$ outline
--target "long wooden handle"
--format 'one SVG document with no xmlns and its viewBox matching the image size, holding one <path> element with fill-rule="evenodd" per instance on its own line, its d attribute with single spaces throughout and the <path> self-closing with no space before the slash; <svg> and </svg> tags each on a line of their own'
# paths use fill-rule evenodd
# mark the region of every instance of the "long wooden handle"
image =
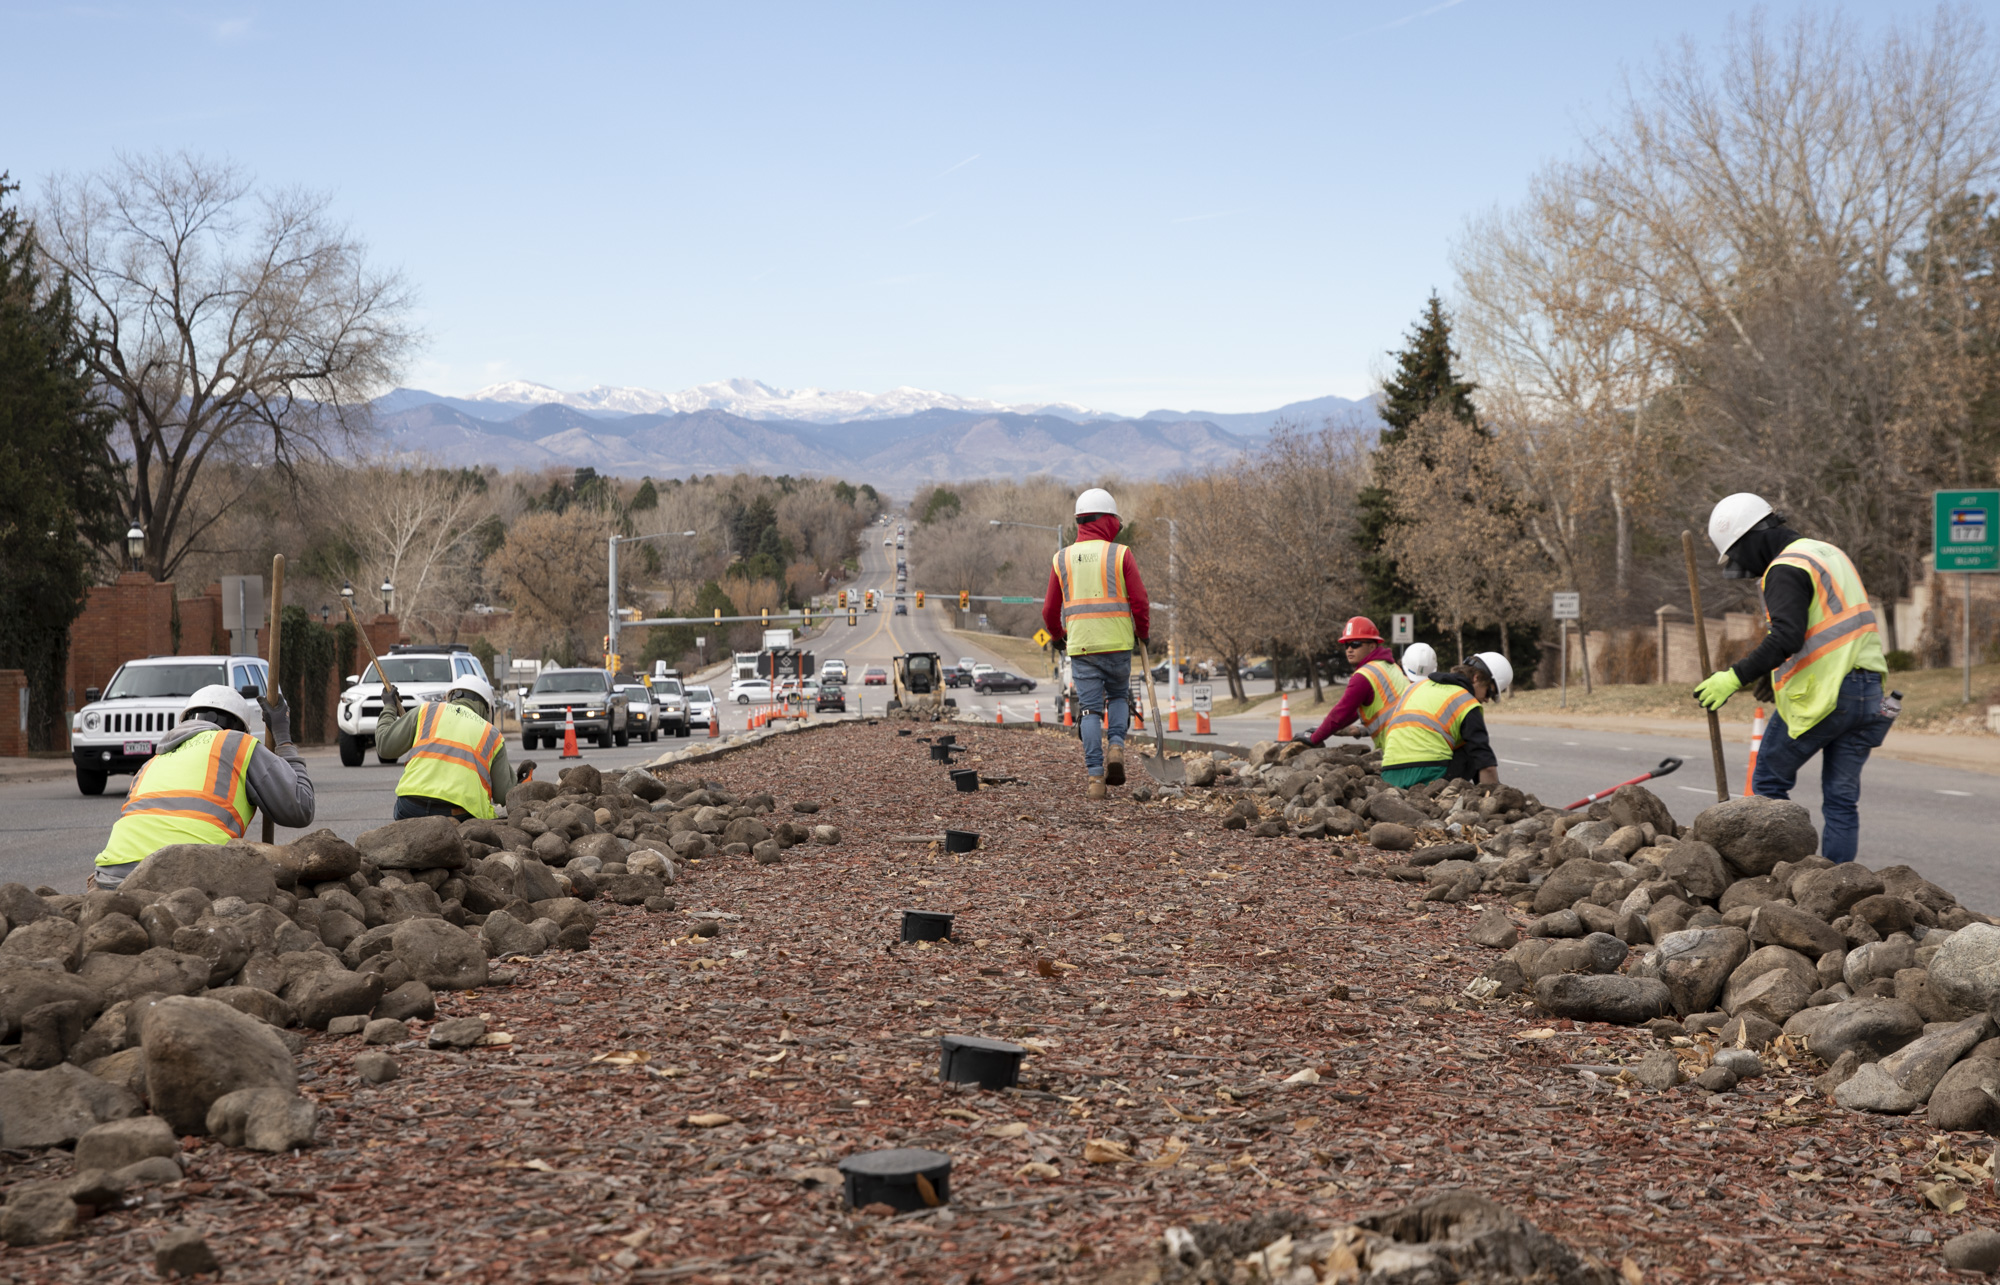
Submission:
<svg viewBox="0 0 2000 1285">
<path fill-rule="evenodd" d="M 1165 724 L 1160 719 L 1156 688 L 1151 673 L 1150 656 L 1146 644 L 1142 642 L 1140 648 L 1144 679 L 1156 734 L 1156 755 L 1163 757 Z"/>
<path fill-rule="evenodd" d="M 1705 631 L 1705 623 L 1698 579 L 1695 538 L 1693 532 L 1684 530 L 1682 538 L 1701 670 L 1704 679 L 1712 672 L 1711 659 Z M 1718 712 L 1709 709 L 1707 716 L 1716 781 L 1718 801 L 1726 801 L 1730 798 Z"/>
<path fill-rule="evenodd" d="M 274 554 L 272 565 L 267 653 L 268 675 L 267 690 L 274 705 L 283 699 L 280 683 L 280 668 L 284 580 L 286 560 L 283 554 Z M 274 841 L 274 822 L 269 811 L 265 809 L 261 822 L 262 842 L 269 843 Z"/>
</svg>

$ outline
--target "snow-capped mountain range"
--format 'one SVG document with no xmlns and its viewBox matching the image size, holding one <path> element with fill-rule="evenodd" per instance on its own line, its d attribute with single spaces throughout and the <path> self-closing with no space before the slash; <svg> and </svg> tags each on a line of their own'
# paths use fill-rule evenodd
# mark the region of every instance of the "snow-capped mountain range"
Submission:
<svg viewBox="0 0 2000 1285">
<path fill-rule="evenodd" d="M 820 423 L 839 423 L 898 418 L 934 409 L 1056 415 L 1079 422 L 1108 416 L 1069 402 L 1021 407 L 905 386 L 878 393 L 811 388 L 782 390 L 757 380 L 741 378 L 703 384 L 676 392 L 660 392 L 651 389 L 598 386 L 573 394 L 528 381 L 506 381 L 479 389 L 462 400 L 516 406 L 559 404 L 589 415 L 671 414 L 716 409 L 748 419 Z"/>
</svg>

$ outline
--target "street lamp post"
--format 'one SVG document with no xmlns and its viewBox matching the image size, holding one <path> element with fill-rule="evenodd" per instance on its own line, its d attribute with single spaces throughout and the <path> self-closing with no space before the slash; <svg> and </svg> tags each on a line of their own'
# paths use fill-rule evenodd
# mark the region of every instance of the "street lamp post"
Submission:
<svg viewBox="0 0 2000 1285">
<path fill-rule="evenodd" d="M 379 590 L 383 600 L 383 615 L 391 615 L 394 589 L 392 582 L 385 576 Z"/>
<path fill-rule="evenodd" d="M 618 546 L 623 543 L 636 543 L 665 538 L 693 538 L 699 532 L 688 530 L 679 532 L 663 532 L 637 536 L 608 536 L 608 625 L 607 634 L 609 655 L 618 655 L 618 640 L 620 628 L 620 612 L 618 598 Z"/>
<path fill-rule="evenodd" d="M 126 534 L 126 549 L 134 572 L 143 571 L 142 565 L 145 549 L 145 532 L 135 521 Z"/>
</svg>

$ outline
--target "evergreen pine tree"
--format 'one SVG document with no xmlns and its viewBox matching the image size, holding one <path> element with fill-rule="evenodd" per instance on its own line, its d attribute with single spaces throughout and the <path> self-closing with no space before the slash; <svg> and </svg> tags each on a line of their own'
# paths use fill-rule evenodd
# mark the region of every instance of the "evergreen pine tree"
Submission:
<svg viewBox="0 0 2000 1285">
<path fill-rule="evenodd" d="M 1459 420 L 1479 431 L 1470 396 L 1476 386 L 1459 377 L 1450 337 L 1450 321 L 1434 291 L 1402 351 L 1396 354 L 1396 371 L 1384 385 L 1378 413 L 1384 423 L 1376 449 L 1396 445 L 1410 425 L 1440 402 Z M 1391 613 L 1414 609 L 1416 595 L 1402 579 L 1385 546 L 1386 533 L 1395 520 L 1391 498 L 1386 488 L 1378 484 L 1363 488 L 1356 498 L 1360 524 L 1356 539 L 1361 552 L 1362 598 L 1365 612 L 1386 633 Z M 1421 627 L 1418 636 L 1437 645 L 1443 636 Z"/>
<path fill-rule="evenodd" d="M 5 200 L 17 187 L 0 174 L 0 667 L 24 669 L 30 690 L 29 744 L 32 749 L 60 749 L 70 624 L 81 612 L 96 562 L 90 545 L 113 546 L 123 531 L 109 439 L 111 419 L 98 399 L 86 365 L 85 340 L 67 285 L 43 277 L 31 228 Z"/>
</svg>

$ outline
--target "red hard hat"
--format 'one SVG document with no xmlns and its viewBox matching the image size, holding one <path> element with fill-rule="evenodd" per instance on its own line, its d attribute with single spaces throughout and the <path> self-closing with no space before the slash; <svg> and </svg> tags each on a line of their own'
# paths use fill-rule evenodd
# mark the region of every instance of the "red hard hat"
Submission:
<svg viewBox="0 0 2000 1285">
<path fill-rule="evenodd" d="M 1383 641 L 1374 621 L 1366 617 L 1358 616 L 1349 619 L 1339 641 L 1343 644 L 1362 640 Z"/>
</svg>

